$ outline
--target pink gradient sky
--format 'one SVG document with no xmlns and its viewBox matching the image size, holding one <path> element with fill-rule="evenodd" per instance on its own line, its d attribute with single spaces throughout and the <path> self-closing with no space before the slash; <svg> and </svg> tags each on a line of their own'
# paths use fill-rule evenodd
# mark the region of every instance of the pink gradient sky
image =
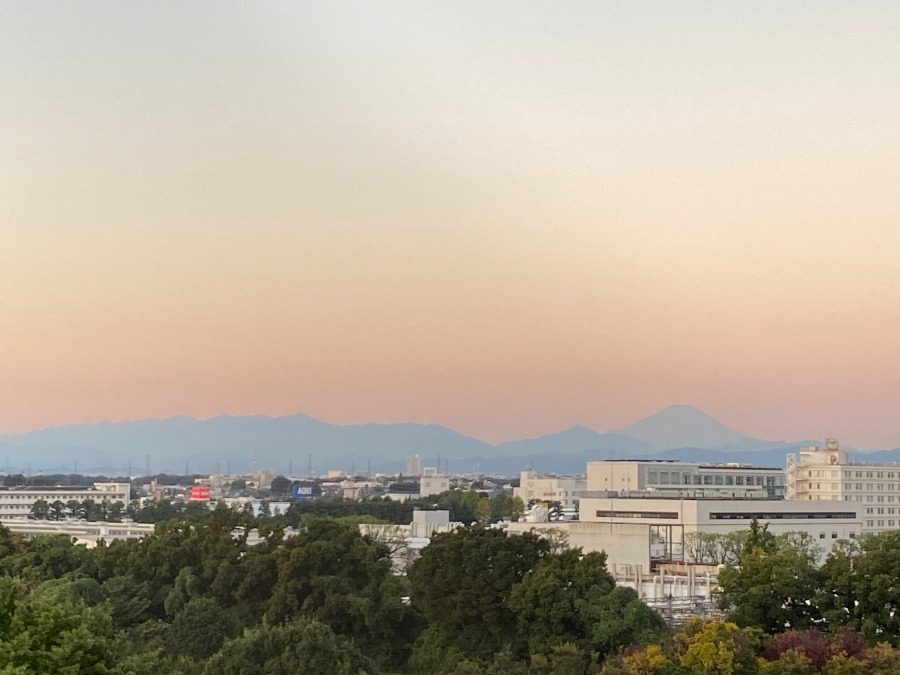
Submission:
<svg viewBox="0 0 900 675">
<path fill-rule="evenodd" d="M 332 422 L 434 421 L 491 441 L 541 434 L 581 422 L 601 430 L 622 426 L 672 403 L 691 403 L 748 435 L 778 440 L 833 436 L 861 448 L 900 446 L 900 10 L 895 3 L 752 4 L 580 3 L 558 5 L 511 3 L 278 5 L 193 9 L 182 4 L 21 4 L 0 11 L 0 433 L 71 422 L 191 414 L 303 412 Z"/>
</svg>

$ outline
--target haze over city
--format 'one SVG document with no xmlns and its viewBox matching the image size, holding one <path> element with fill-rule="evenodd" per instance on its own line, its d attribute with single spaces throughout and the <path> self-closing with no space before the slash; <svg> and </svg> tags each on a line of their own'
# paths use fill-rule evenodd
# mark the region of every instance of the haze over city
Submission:
<svg viewBox="0 0 900 675">
<path fill-rule="evenodd" d="M 856 449 L 900 447 L 900 284 L 896 265 L 900 248 L 900 8 L 894 3 L 792 5 L 621 3 L 548 5 L 513 3 L 339 3 L 193 7 L 182 4 L 13 3 L 0 9 L 0 284 L 0 434 L 59 424 L 188 415 L 305 413 L 334 423 L 432 421 L 491 442 L 538 435 L 581 423 L 600 430 L 623 427 L 672 403 L 693 404 L 746 435 L 768 439 L 839 438 Z"/>
</svg>

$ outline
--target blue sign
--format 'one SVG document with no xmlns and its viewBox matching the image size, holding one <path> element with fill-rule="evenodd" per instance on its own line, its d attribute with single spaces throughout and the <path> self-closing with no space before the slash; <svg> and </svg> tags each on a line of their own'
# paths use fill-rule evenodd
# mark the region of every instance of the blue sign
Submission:
<svg viewBox="0 0 900 675">
<path fill-rule="evenodd" d="M 309 501 L 314 499 L 321 494 L 321 489 L 318 484 L 307 482 L 295 482 L 292 486 L 292 490 L 291 492 L 293 500 Z"/>
</svg>

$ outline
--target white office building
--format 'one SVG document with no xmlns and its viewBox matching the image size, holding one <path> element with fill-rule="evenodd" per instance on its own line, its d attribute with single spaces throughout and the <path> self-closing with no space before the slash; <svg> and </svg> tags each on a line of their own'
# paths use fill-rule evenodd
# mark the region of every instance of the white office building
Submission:
<svg viewBox="0 0 900 675">
<path fill-rule="evenodd" d="M 780 498 L 785 494 L 785 471 L 776 467 L 756 467 L 744 464 L 708 464 L 663 460 L 607 460 L 587 462 L 587 491 L 631 491 L 680 492 L 686 489 L 702 491 L 703 496 Z"/>
</svg>

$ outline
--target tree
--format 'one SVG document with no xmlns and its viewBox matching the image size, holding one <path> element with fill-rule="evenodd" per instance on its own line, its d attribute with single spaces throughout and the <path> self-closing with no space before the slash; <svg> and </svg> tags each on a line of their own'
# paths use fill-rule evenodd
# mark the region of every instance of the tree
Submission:
<svg viewBox="0 0 900 675">
<path fill-rule="evenodd" d="M 124 504 L 119 500 L 108 505 L 107 513 L 106 516 L 108 521 L 115 523 L 121 522 L 124 512 Z"/>
<path fill-rule="evenodd" d="M 36 500 L 31 509 L 30 517 L 39 520 L 45 520 L 49 518 L 50 508 L 49 502 L 43 499 Z"/>
<path fill-rule="evenodd" d="M 599 585 L 588 590 L 587 594 L 578 604 L 579 611 L 590 629 L 586 640 L 592 652 L 606 656 L 627 645 L 647 644 L 659 641 L 666 632 L 666 626 L 662 618 L 639 599 L 637 592 L 630 588 L 617 586 L 604 593 Z"/>
<path fill-rule="evenodd" d="M 689 673 L 700 675 L 753 675 L 758 671 L 757 654 L 759 649 L 760 641 L 758 633 L 751 629 L 742 629 L 732 623 L 693 619 L 688 621 L 680 632 L 674 636 L 674 660 Z"/>
<path fill-rule="evenodd" d="M 360 534 L 358 527 L 329 519 L 306 519 L 299 534 L 285 540 L 272 554 L 277 564 L 277 578 L 271 594 L 266 615 L 270 622 L 276 623 L 300 617 L 312 618 L 326 624 L 337 634 L 352 639 L 360 649 L 384 666 L 396 668 L 405 661 L 412 643 L 421 628 L 418 614 L 402 603 L 401 582 L 391 574 L 391 564 L 386 547 Z"/>
<path fill-rule="evenodd" d="M 5 569 L 10 561 L 23 553 L 25 549 L 25 544 L 20 534 L 13 533 L 6 527 L 0 524 L 0 569 Z"/>
<path fill-rule="evenodd" d="M 815 629 L 800 631 L 790 631 L 773 636 L 765 643 L 763 652 L 766 659 L 772 662 L 782 661 L 785 654 L 801 655 L 808 664 L 811 672 L 820 672 L 833 657 L 839 654 L 857 659 L 864 656 L 866 645 L 864 637 L 847 629 L 831 634 Z M 788 657 L 785 662 L 800 662 L 796 657 Z"/>
<path fill-rule="evenodd" d="M 51 520 L 58 521 L 63 519 L 65 515 L 65 504 L 60 500 L 55 500 L 50 506 L 50 510 L 49 519 Z"/>
<path fill-rule="evenodd" d="M 900 531 L 893 530 L 865 536 L 860 539 L 859 544 L 849 544 L 835 549 L 822 567 L 822 590 L 817 599 L 821 603 L 824 615 L 831 625 L 844 625 L 864 634 L 870 642 L 889 641 L 895 645 L 900 644 L 900 585 L 896 582 L 900 575 Z"/>
<path fill-rule="evenodd" d="M 408 574 L 414 606 L 422 610 L 430 624 L 439 632 L 445 648 L 453 647 L 466 656 L 487 659 L 516 637 L 516 616 L 507 604 L 512 590 L 548 551 L 548 542 L 531 533 L 508 537 L 503 531 L 474 527 L 436 535 L 410 568 Z"/>
<path fill-rule="evenodd" d="M 195 659 L 204 659 L 216 653 L 224 642 L 228 634 L 228 621 L 221 608 L 214 600 L 207 598 L 195 598 L 185 604 L 165 633 L 165 643 L 167 652 L 176 656 L 183 656 Z"/>
<path fill-rule="evenodd" d="M 108 613 L 101 607 L 86 607 L 84 603 L 72 596 L 65 585 L 44 585 L 29 593 L 23 582 L 11 579 L 0 579 L 0 671 L 7 673 L 123 673 L 118 664 L 129 652 L 128 645 L 119 639 Z"/>
<path fill-rule="evenodd" d="M 491 521 L 492 509 L 491 501 L 486 497 L 482 497 L 478 502 L 475 509 L 475 513 L 477 521 L 482 524 L 486 524 Z"/>
<path fill-rule="evenodd" d="M 556 554 L 544 556 L 511 591 L 508 605 L 517 617 L 520 635 L 527 641 L 528 650 L 533 653 L 548 653 L 553 648 L 572 643 L 587 653 L 608 654 L 625 645 L 651 641 L 659 638 L 666 629 L 662 619 L 639 600 L 632 589 L 618 588 L 606 568 L 606 554 L 594 552 L 583 554 L 580 549 L 569 549 Z"/>
<path fill-rule="evenodd" d="M 730 618 L 740 626 L 760 628 L 769 633 L 775 633 L 790 629 L 804 629 L 813 625 L 821 618 L 818 608 L 811 602 L 816 595 L 819 583 L 819 573 L 809 551 L 800 549 L 783 539 L 770 538 L 765 528 L 757 528 L 756 532 L 751 531 L 748 546 L 736 565 L 729 565 L 718 574 L 720 592 L 719 603 L 721 608 L 730 611 Z"/>
<path fill-rule="evenodd" d="M 272 495 L 281 496 L 286 496 L 290 494 L 292 487 L 292 481 L 282 475 L 279 475 L 273 479 L 271 483 L 271 491 Z"/>
<path fill-rule="evenodd" d="M 249 630 L 241 637 L 226 642 L 222 648 L 209 662 L 204 671 L 204 675 L 232 675 L 237 672 L 246 675 L 318 675 L 322 673 L 337 675 L 352 675 L 372 670 L 371 665 L 350 642 L 337 636 L 327 625 L 310 619 L 298 619 L 285 624 L 273 626 L 265 624 L 256 629 Z"/>
</svg>

